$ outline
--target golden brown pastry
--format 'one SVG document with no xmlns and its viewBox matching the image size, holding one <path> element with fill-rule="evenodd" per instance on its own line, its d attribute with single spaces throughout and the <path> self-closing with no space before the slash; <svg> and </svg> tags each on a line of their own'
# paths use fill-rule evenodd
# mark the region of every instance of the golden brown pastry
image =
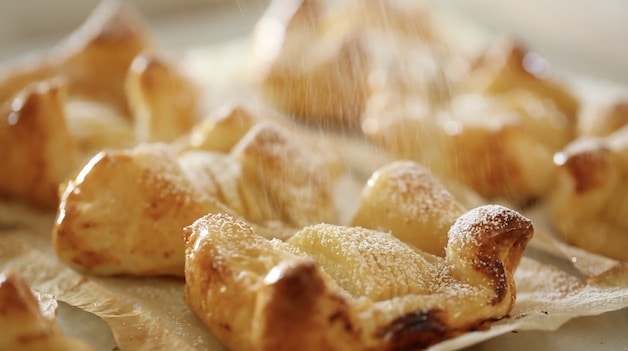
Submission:
<svg viewBox="0 0 628 351">
<path fill-rule="evenodd" d="M 287 130 L 269 122 L 260 122 L 251 127 L 228 153 L 189 149 L 178 154 L 175 147 L 164 144 L 143 144 L 132 149 L 103 151 L 90 160 L 75 179 L 68 182 L 62 194 L 58 217 L 53 232 L 53 244 L 59 257 L 74 267 L 96 274 L 167 275 L 183 275 L 184 245 L 179 231 L 206 213 L 229 213 L 246 219 L 253 223 L 259 232 L 270 237 L 286 238 L 302 226 L 320 222 L 334 222 L 336 215 L 336 207 L 332 195 L 334 174 L 323 159 L 317 157 L 315 148 L 295 139 Z"/>
<path fill-rule="evenodd" d="M 432 63 L 429 56 L 425 54 L 427 43 L 434 39 L 429 20 L 424 9 L 407 3 L 393 0 L 332 2 L 323 0 L 308 1 L 300 0 L 278 0 L 273 3 L 258 23 L 253 34 L 253 79 L 259 86 L 264 97 L 274 105 L 300 121 L 325 128 L 358 129 L 361 115 L 373 85 L 401 66 L 428 66 Z M 403 73 L 396 78 L 406 79 Z M 402 49 L 405 56 L 397 55 Z M 413 77 L 426 77 L 427 73 Z M 429 79 L 421 79 L 422 84 Z M 430 63 L 424 65 L 426 58 Z"/>
<path fill-rule="evenodd" d="M 497 95 L 514 90 L 525 90 L 535 95 L 541 104 L 547 100 L 551 101 L 563 115 L 564 122 L 571 127 L 566 130 L 573 134 L 575 130 L 575 123 L 580 107 L 580 102 L 569 90 L 566 85 L 558 80 L 554 71 L 546 59 L 534 52 L 529 50 L 518 41 L 506 38 L 492 42 L 475 64 L 464 84 L 471 91 Z M 529 106 L 534 109 L 534 104 Z"/>
<path fill-rule="evenodd" d="M 189 131 L 200 118 L 199 104 L 198 100 L 200 95 L 196 86 L 177 66 L 156 54 L 143 54 L 136 57 L 131 64 L 126 79 L 125 87 L 129 103 L 134 119 L 137 142 L 172 141 Z"/>
<path fill-rule="evenodd" d="M 177 140 L 173 144 L 181 153 L 190 150 L 203 150 L 227 153 L 232 151 L 236 145 L 255 125 L 268 122 L 282 127 L 276 130 L 282 134 L 281 139 L 289 138 L 286 140 L 290 148 L 295 147 L 295 154 L 305 151 L 315 164 L 319 164 L 334 177 L 342 176 L 345 171 L 344 163 L 333 148 L 323 139 L 318 131 L 313 132 L 295 125 L 286 121 L 286 116 L 276 111 L 270 106 L 262 104 L 257 105 L 240 102 L 231 102 L 215 110 L 195 125 L 189 134 Z M 304 149 L 311 149 L 315 154 L 311 154 Z M 296 146 L 300 143 L 304 146 Z"/>
<path fill-rule="evenodd" d="M 441 80 L 449 89 L 449 97 L 446 93 L 438 94 L 440 99 L 417 89 L 408 89 L 408 83 L 398 79 L 390 79 L 370 95 L 362 117 L 362 129 L 367 138 L 399 158 L 412 159 L 426 166 L 441 178 L 457 180 L 469 186 L 488 199 L 505 198 L 520 205 L 544 197 L 554 180 L 552 156 L 576 136 L 579 102 L 564 85 L 557 81 L 544 60 L 513 41 L 499 41 L 492 45 L 463 79 L 447 79 L 447 66 L 441 67 L 444 75 Z M 407 82 L 420 82 L 409 68 L 391 76 L 406 76 Z M 426 91 L 439 91 L 433 88 Z M 430 71 L 422 71 L 429 75 Z"/>
<path fill-rule="evenodd" d="M 585 137 L 577 139 L 554 157 L 558 173 L 557 181 L 548 199 L 548 207 L 554 228 L 569 243 L 580 247 L 586 250 L 619 260 L 628 261 L 628 188 L 628 127 L 624 127 L 605 137 Z"/>
<path fill-rule="evenodd" d="M 450 230 L 445 257 L 439 257 L 414 249 L 388 233 L 356 227 L 349 227 L 321 224 L 304 228 L 286 242 L 262 238 L 246 223 L 224 214 L 213 214 L 202 217 L 186 230 L 186 303 L 230 350 L 363 350 L 422 349 L 463 332 L 485 327 L 492 321 L 506 316 L 513 306 L 516 295 L 513 274 L 525 247 L 533 232 L 532 223 L 514 211 L 498 206 L 485 206 L 473 210 L 459 217 Z"/>
<path fill-rule="evenodd" d="M 143 141 L 164 140 L 169 141 L 189 131 L 199 114 L 196 88 L 175 64 L 153 54 L 137 55 L 152 47 L 146 28 L 139 17 L 129 9 L 116 2 L 103 2 L 83 25 L 48 53 L 31 61 L 8 67 L 0 73 L 0 115 L 3 121 L 0 127 L 0 153 L 9 153 L 2 158 L 8 160 L 0 178 L 0 195 L 19 199 L 41 208 L 50 209 L 58 204 L 58 185 L 68 177 L 93 155 L 104 148 L 126 148 Z"/>
<path fill-rule="evenodd" d="M 294 1 L 290 0 L 277 2 L 269 8 L 255 29 L 253 51 L 256 76 L 265 97 L 273 104 L 302 121 L 325 125 L 349 125 L 358 116 L 366 95 L 366 78 L 364 74 L 365 55 L 359 39 L 355 37 L 346 37 L 342 34 L 332 36 L 324 34 L 327 5 L 325 1 Z"/>
<path fill-rule="evenodd" d="M 585 136 L 602 137 L 608 135 L 621 128 L 628 125 L 628 98 L 624 97 L 625 98 L 618 99 L 595 106 L 590 107 L 588 113 L 584 112 L 580 119 L 580 134 Z"/>
<path fill-rule="evenodd" d="M 281 220 L 296 228 L 319 222 L 335 222 L 336 212 L 332 191 L 332 184 L 334 180 L 333 168 L 330 168 L 325 159 L 316 155 L 316 150 L 289 134 L 287 130 L 279 128 L 268 122 L 262 122 L 255 125 L 232 150 L 232 154 L 242 165 L 244 177 L 243 183 L 258 187 L 263 190 L 263 195 L 257 198 L 265 201 L 250 206 L 249 210 L 257 209 L 265 207 L 273 209 Z M 251 212 L 245 217 L 250 218 Z"/>
<path fill-rule="evenodd" d="M 397 161 L 384 166 L 372 174 L 363 190 L 359 202 L 359 207 L 350 225 L 363 227 L 391 233 L 401 240 L 421 250 L 434 255 L 444 256 L 446 244 L 448 239 L 447 232 L 456 219 L 465 212 L 464 206 L 460 204 L 435 176 L 425 168 L 412 161 Z"/>
<path fill-rule="evenodd" d="M 105 148 L 126 148 L 131 147 L 136 144 L 135 129 L 133 122 L 129 120 L 127 116 L 117 113 L 113 107 L 96 101 L 83 100 L 71 97 L 67 97 L 63 102 L 65 117 L 65 125 L 71 137 L 77 145 L 80 160 L 79 165 L 81 165 L 93 155 Z"/>
<path fill-rule="evenodd" d="M 178 142 L 182 150 L 195 149 L 207 150 L 228 153 L 233 147 L 249 130 L 253 125 L 262 119 L 255 113 L 251 111 L 249 107 L 242 104 L 233 103 L 225 105 L 218 109 L 195 125 L 187 136 Z"/>
<path fill-rule="evenodd" d="M 63 79 L 59 78 L 28 85 L 10 101 L 2 105 L 0 115 L 3 121 L 0 125 L 0 154 L 5 162 L 1 170 L 0 195 L 22 200 L 34 206 L 44 209 L 54 208 L 58 203 L 58 186 L 89 157 L 104 147 L 128 147 L 134 144 L 133 127 L 127 119 L 115 113 L 111 107 L 94 101 L 78 100 L 68 100 L 67 82 Z"/>
<path fill-rule="evenodd" d="M 488 197 L 507 197 L 521 203 L 543 197 L 552 185 L 555 175 L 551 166 L 551 156 L 576 137 L 580 102 L 565 83 L 560 81 L 546 59 L 534 52 L 526 49 L 521 43 L 511 39 L 494 40 L 475 64 L 466 81 L 462 90 L 487 96 L 489 102 L 485 105 L 494 105 L 493 100 L 502 105 L 495 110 L 470 108 L 468 119 L 490 119 L 481 113 L 498 115 L 479 130 L 471 127 L 471 133 L 456 133 L 455 152 L 461 162 L 457 170 L 463 181 Z M 454 99 L 452 110 L 455 114 L 470 107 L 464 96 L 460 107 Z M 477 157 L 482 154 L 488 155 L 485 160 Z M 485 144 L 480 139 L 490 139 Z M 471 104 L 478 102 L 471 100 Z"/>
<path fill-rule="evenodd" d="M 141 52 L 151 47 L 148 31 L 141 18 L 128 7 L 121 6 L 122 3 L 103 1 L 93 12 L 84 24 L 44 56 L 28 61 L 21 65 L 10 66 L 0 74 L 0 101 L 6 101 L 21 90 L 27 84 L 60 76 L 67 80 L 69 87 L 69 95 L 79 96 L 87 100 L 94 100 L 113 106 L 118 113 L 127 114 L 128 109 L 124 87 L 127 71 L 132 60 Z"/>
<path fill-rule="evenodd" d="M 177 232 L 203 214 L 216 211 L 220 203 L 196 189 L 186 177 L 176 160 L 176 155 L 164 145 L 151 144 L 124 151 L 104 151 L 94 156 L 75 178 L 66 184 L 61 197 L 56 225 L 53 230 L 53 245 L 58 256 L 71 266 L 96 274 L 160 274 L 181 275 L 183 266 L 183 241 Z"/>
<path fill-rule="evenodd" d="M 541 198 L 547 193 L 554 179 L 552 160 L 553 153 L 560 149 L 569 139 L 563 137 L 562 130 L 554 130 L 552 121 L 553 109 L 536 104 L 538 110 L 528 111 L 514 104 L 537 103 L 524 92 L 512 92 L 510 98 L 515 101 L 511 104 L 499 99 L 483 95 L 461 96 L 454 99 L 451 110 L 452 119 L 445 124 L 445 130 L 452 143 L 452 152 L 446 156 L 454 164 L 452 176 L 471 187 L 486 198 L 502 198 L 522 204 Z"/>
<path fill-rule="evenodd" d="M 411 159 L 424 165 L 432 172 L 444 180 L 455 180 L 467 185 L 486 198 L 505 198 L 522 204 L 545 195 L 553 180 L 552 154 L 560 149 L 562 133 L 552 129 L 547 110 L 540 108 L 532 114 L 517 108 L 498 98 L 477 94 L 456 96 L 452 101 L 449 110 L 438 113 L 431 112 L 421 101 L 414 102 L 409 98 L 394 98 L 377 105 L 370 105 L 363 124 L 365 133 L 369 139 L 398 158 Z M 509 97 L 515 100 L 527 100 L 528 95 L 518 92 Z"/>
<path fill-rule="evenodd" d="M 62 100 L 67 92 L 61 81 L 54 80 L 31 85 L 9 102 L 0 106 L 0 158 L 2 162 L 0 169 L 0 195 L 13 198 L 20 198 L 35 206 L 42 208 L 53 208 L 57 203 L 57 187 L 73 169 L 79 158 L 77 147 L 67 128 Z"/>
<path fill-rule="evenodd" d="M 43 350 L 75 351 L 92 350 L 89 346 L 78 340 L 64 335 L 60 332 L 55 322 L 54 310 L 46 310 L 28 285 L 19 274 L 11 272 L 9 273 L 0 273 L 0 330 L 0 349 L 16 351 Z"/>
</svg>

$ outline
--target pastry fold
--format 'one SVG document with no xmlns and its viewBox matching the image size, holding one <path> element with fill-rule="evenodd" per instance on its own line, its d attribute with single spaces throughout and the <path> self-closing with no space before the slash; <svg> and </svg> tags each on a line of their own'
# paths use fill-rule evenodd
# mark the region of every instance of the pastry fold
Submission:
<svg viewBox="0 0 628 351">
<path fill-rule="evenodd" d="M 367 350 L 422 349 L 463 332 L 482 328 L 491 321 L 505 317 L 513 307 L 516 295 L 513 273 L 533 232 L 532 223 L 516 212 L 500 206 L 489 205 L 474 209 L 460 216 L 450 228 L 445 257 L 438 257 L 413 248 L 388 233 L 363 228 L 321 224 L 304 228 L 287 241 L 269 240 L 257 234 L 246 222 L 224 214 L 213 214 L 202 217 L 186 229 L 185 299 L 190 307 L 230 350 Z"/>
</svg>

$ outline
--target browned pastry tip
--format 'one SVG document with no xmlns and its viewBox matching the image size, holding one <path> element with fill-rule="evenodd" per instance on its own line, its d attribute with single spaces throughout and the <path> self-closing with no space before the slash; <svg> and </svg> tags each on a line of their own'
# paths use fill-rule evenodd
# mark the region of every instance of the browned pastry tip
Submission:
<svg viewBox="0 0 628 351">
<path fill-rule="evenodd" d="M 4 165 L 0 168 L 0 195 L 23 199 L 35 206 L 46 209 L 53 208 L 58 202 L 58 186 L 74 168 L 78 158 L 77 147 L 67 128 L 63 103 L 67 90 L 65 84 L 59 79 L 29 85 L 9 102 L 0 107 L 0 157 Z"/>
<path fill-rule="evenodd" d="M 459 217 L 449 231 L 449 239 L 447 247 L 447 259 L 455 266 L 464 270 L 460 273 L 462 279 L 473 279 L 474 276 L 485 279 L 492 284 L 497 293 L 491 303 L 499 303 L 507 294 L 511 294 L 512 304 L 515 298 L 513 274 L 522 256 L 527 243 L 532 238 L 534 231 L 533 223 L 516 211 L 497 205 L 486 205 L 471 210 Z M 468 272 L 469 267 L 475 274 Z"/>
<path fill-rule="evenodd" d="M 628 124 L 628 101 L 624 96 L 624 98 L 609 102 L 600 106 L 596 106 L 590 111 L 590 115 L 581 116 L 580 127 L 581 128 L 580 132 L 584 135 L 600 137 L 608 135 L 620 129 Z"/>
<path fill-rule="evenodd" d="M 583 141 L 579 143 L 573 143 L 566 149 L 556 154 L 554 158 L 555 164 L 568 172 L 574 181 L 575 188 L 574 189 L 576 193 L 584 193 L 599 187 L 602 187 L 604 183 L 608 181 L 612 165 L 612 151 L 603 144 L 593 140 L 587 141 Z"/>
</svg>

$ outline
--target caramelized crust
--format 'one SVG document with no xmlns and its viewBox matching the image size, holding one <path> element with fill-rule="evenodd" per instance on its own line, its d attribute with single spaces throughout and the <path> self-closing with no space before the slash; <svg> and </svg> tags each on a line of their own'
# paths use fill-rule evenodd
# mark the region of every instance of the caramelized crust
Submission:
<svg viewBox="0 0 628 351">
<path fill-rule="evenodd" d="M 562 152 L 556 154 L 554 158 L 558 172 L 558 178 L 555 186 L 548 199 L 548 208 L 555 229 L 569 243 L 587 250 L 619 260 L 628 261 L 628 199 L 625 195 L 628 191 L 628 127 L 625 127 L 605 137 L 591 138 L 581 138 L 568 145 Z"/>
<path fill-rule="evenodd" d="M 224 214 L 215 214 L 202 217 L 186 230 L 186 280 L 185 297 L 189 306 L 231 350 L 287 350 L 296 348 L 310 350 L 351 350 L 422 349 L 465 331 L 480 328 L 490 321 L 506 316 L 513 306 L 516 294 L 513 273 L 533 232 L 532 223 L 514 211 L 498 206 L 483 206 L 460 216 L 450 230 L 445 257 L 438 257 L 415 249 L 389 234 L 368 229 L 321 224 L 304 228 L 286 242 L 265 239 L 258 235 L 245 223 Z"/>
<path fill-rule="evenodd" d="M 18 273 L 0 274 L 0 327 L 2 331 L 0 335 L 0 349 L 22 351 L 37 350 L 64 351 L 71 350 L 75 351 L 92 350 L 89 346 L 77 340 L 61 334 L 54 320 L 54 311 L 46 311 L 29 286 Z"/>
</svg>

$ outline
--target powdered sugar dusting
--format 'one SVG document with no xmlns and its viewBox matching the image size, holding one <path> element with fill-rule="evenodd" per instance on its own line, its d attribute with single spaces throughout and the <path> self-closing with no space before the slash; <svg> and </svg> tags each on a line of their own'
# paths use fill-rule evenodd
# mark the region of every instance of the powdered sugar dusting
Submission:
<svg viewBox="0 0 628 351">
<path fill-rule="evenodd" d="M 433 277 L 437 275 L 436 266 L 429 260 L 390 234 L 357 227 L 349 227 L 321 224 L 305 228 L 290 239 L 290 243 L 298 247 L 310 255 L 345 289 L 355 297 L 366 296 L 374 300 L 382 300 L 409 294 L 428 294 L 439 288 L 433 281 Z M 435 261 L 439 259 L 432 257 Z"/>
<path fill-rule="evenodd" d="M 463 246 L 470 245 L 474 247 L 478 246 L 485 240 L 498 233 L 503 232 L 515 223 L 522 223 L 521 225 L 532 227 L 531 222 L 521 220 L 523 217 L 515 211 L 500 205 L 484 205 L 471 210 L 458 218 L 450 230 L 449 235 L 450 245 Z"/>
<path fill-rule="evenodd" d="M 269 196 L 273 199 L 284 220 L 296 226 L 301 226 L 323 221 L 332 221 L 335 213 L 332 202 L 331 185 L 331 173 L 326 164 L 315 152 L 291 137 L 289 133 L 278 126 L 267 122 L 259 122 L 248 132 L 234 148 L 233 154 L 242 161 L 244 171 L 254 175 L 262 189 L 266 189 Z"/>
<path fill-rule="evenodd" d="M 458 215 L 460 205 L 458 205 L 453 197 L 439 181 L 426 169 L 411 161 L 399 161 L 390 164 L 374 174 L 368 184 L 372 186 L 380 179 L 385 178 L 386 186 L 388 191 L 383 191 L 378 194 L 386 198 L 381 201 L 388 201 L 402 207 L 398 209 L 407 216 L 415 217 L 429 213 L 433 213 L 435 218 L 439 218 L 444 221 L 448 222 L 451 214 Z"/>
</svg>

